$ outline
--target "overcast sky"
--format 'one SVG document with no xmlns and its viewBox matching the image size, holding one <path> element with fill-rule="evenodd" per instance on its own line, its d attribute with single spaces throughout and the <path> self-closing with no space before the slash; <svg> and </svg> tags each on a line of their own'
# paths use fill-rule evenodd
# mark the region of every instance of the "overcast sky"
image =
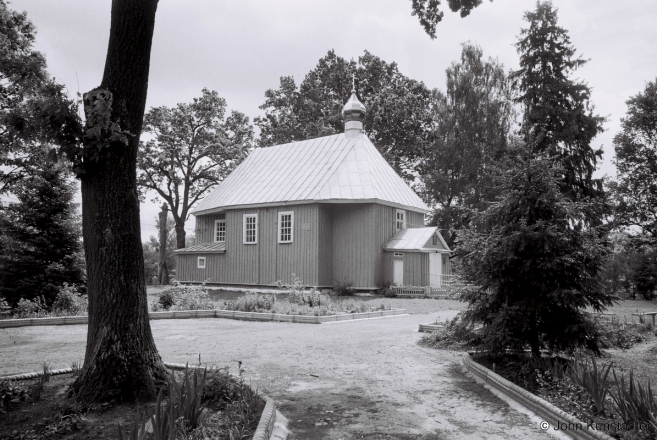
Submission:
<svg viewBox="0 0 657 440">
<path fill-rule="evenodd" d="M 486 1 L 464 20 L 447 9 L 434 41 L 427 36 L 411 12 L 411 0 L 159 0 L 152 54 L 147 107 L 177 104 L 199 96 L 203 87 L 215 90 L 228 101 L 228 108 L 238 110 L 253 118 L 260 115 L 265 90 L 279 87 L 279 77 L 293 75 L 298 83 L 331 48 L 344 58 L 356 58 L 367 50 L 388 62 L 397 62 L 402 73 L 433 88 L 445 89 L 445 69 L 460 56 L 461 43 L 468 41 L 480 44 L 486 56 L 498 58 L 507 69 L 517 69 L 518 59 L 514 44 L 524 23 L 524 11 L 535 8 L 535 2 L 528 0 L 502 0 Z M 595 147 L 603 146 L 605 157 L 598 174 L 614 175 L 612 139 L 626 110 L 625 101 L 642 90 L 647 82 L 657 79 L 657 0 L 552 0 L 559 11 L 560 25 L 569 30 L 572 43 L 589 63 L 577 72 L 576 77 L 585 81 L 592 87 L 592 100 L 599 114 L 607 117 L 606 132 L 594 140 Z M 37 29 L 36 49 L 45 54 L 50 74 L 66 85 L 71 95 L 88 91 L 99 85 L 103 70 L 109 33 L 111 0 L 10 0 L 10 8 L 26 12 Z M 149 202 L 141 206 L 142 240 L 157 234 L 154 225 L 159 207 Z M 193 217 L 185 228 L 194 231 Z"/>
</svg>

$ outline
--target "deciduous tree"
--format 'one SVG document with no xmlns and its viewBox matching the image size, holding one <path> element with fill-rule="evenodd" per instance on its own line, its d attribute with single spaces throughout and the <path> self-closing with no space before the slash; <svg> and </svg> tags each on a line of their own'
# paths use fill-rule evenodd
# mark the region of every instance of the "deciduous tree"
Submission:
<svg viewBox="0 0 657 440">
<path fill-rule="evenodd" d="M 657 80 L 646 84 L 645 90 L 632 97 L 626 102 L 628 107 L 626 117 L 621 120 L 621 130 L 613 139 L 616 155 L 614 162 L 617 169 L 617 176 L 615 181 L 610 182 L 611 193 L 615 203 L 615 221 L 619 227 L 638 227 L 643 235 L 651 238 L 657 245 Z"/>
<path fill-rule="evenodd" d="M 428 204 L 435 207 L 431 222 L 441 228 L 450 245 L 454 244 L 458 230 L 467 226 L 472 209 L 485 209 L 485 202 L 493 200 L 496 194 L 495 176 L 499 173 L 500 160 L 504 155 L 507 145 L 514 114 L 509 85 L 502 64 L 492 59 L 484 60 L 482 51 L 478 46 L 468 43 L 463 45 L 461 60 L 452 64 L 446 71 L 447 79 L 446 95 L 435 90 L 434 118 L 436 127 L 431 142 L 417 168 L 422 182 L 422 192 Z"/>
<path fill-rule="evenodd" d="M 25 14 L 9 9 L 5 0 L 0 0 L 0 194 L 10 192 L 25 180 L 42 172 L 47 159 L 47 152 L 54 148 L 79 142 L 81 131 L 81 126 L 73 103 L 65 94 L 62 86 L 58 84 L 48 75 L 44 56 L 33 49 L 36 30 Z"/>
<path fill-rule="evenodd" d="M 417 16 L 426 33 L 433 39 L 436 37 L 436 27 L 438 23 L 442 21 L 444 14 L 439 8 L 441 4 L 441 0 L 412 0 L 412 15 Z M 465 17 L 469 15 L 471 11 L 482 3 L 482 0 L 447 0 L 448 7 L 454 12 L 459 12 L 461 17 Z"/>
<path fill-rule="evenodd" d="M 153 339 L 149 322 L 144 273 L 144 262 L 140 231 L 140 219 L 136 172 L 137 154 L 145 107 L 152 40 L 158 0 L 113 0 L 112 5 L 109 43 L 104 73 L 100 86 L 84 95 L 85 123 L 82 150 L 68 149 L 77 158 L 82 191 L 83 234 L 87 268 L 89 298 L 87 343 L 83 368 L 73 387 L 79 400 L 90 401 L 149 399 L 155 396 L 156 384 L 164 380 L 166 373 Z"/>
<path fill-rule="evenodd" d="M 253 128 L 244 114 L 234 111 L 226 118 L 226 102 L 217 92 L 203 89 L 201 98 L 195 98 L 191 104 L 178 104 L 175 108 L 161 107 L 153 108 L 145 116 L 144 131 L 154 135 L 153 139 L 141 145 L 138 155 L 138 183 L 142 189 L 153 191 L 168 204 L 174 219 L 178 248 L 185 248 L 185 223 L 189 216 L 191 207 L 227 176 L 253 146 Z"/>
<path fill-rule="evenodd" d="M 352 75 L 355 75 L 357 93 L 367 110 L 363 129 L 391 165 L 399 172 L 409 171 L 424 151 L 433 123 L 431 112 L 431 92 L 423 83 L 410 79 L 399 72 L 396 63 L 388 63 L 366 51 L 357 61 L 338 57 L 332 49 L 305 78 L 298 88 L 292 77 L 282 77 L 279 89 L 265 91 L 266 102 L 259 108 L 265 110 L 265 117 L 254 120 L 261 130 L 261 146 L 267 146 L 344 132 L 344 126 L 341 111 L 352 90 Z"/>
</svg>

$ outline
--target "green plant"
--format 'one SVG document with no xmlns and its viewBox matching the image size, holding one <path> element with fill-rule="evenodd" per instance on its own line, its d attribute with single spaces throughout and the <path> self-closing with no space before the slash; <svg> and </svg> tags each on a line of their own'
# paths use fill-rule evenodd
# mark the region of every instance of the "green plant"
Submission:
<svg viewBox="0 0 657 440">
<path fill-rule="evenodd" d="M 129 432 L 128 440 L 146 440 L 147 433 L 144 424 L 141 419 L 139 408 L 139 406 L 137 403 L 135 417 L 134 417 L 132 426 Z M 120 423 L 118 425 L 118 436 L 119 440 L 124 440 L 122 432 L 122 427 Z M 158 394 L 158 398 L 160 397 Z"/>
<path fill-rule="evenodd" d="M 46 312 L 47 308 L 44 299 L 37 296 L 34 300 L 32 300 L 21 298 L 18 303 L 14 311 L 14 315 L 19 318 L 25 318 L 42 316 Z"/>
<path fill-rule="evenodd" d="M 649 381 L 645 390 L 637 380 L 636 384 L 633 375 L 633 370 L 630 370 L 628 387 L 625 386 L 625 378 L 622 374 L 619 381 L 614 370 L 613 373 L 614 379 L 616 383 L 616 393 L 610 392 L 611 397 L 616 407 L 618 413 L 625 423 L 638 422 L 648 423 L 655 432 L 657 429 L 657 419 L 656 414 L 657 406 L 655 402 L 655 398 Z"/>
<path fill-rule="evenodd" d="M 88 300 L 87 295 L 83 295 L 79 293 L 78 285 L 65 283 L 60 289 L 52 306 L 52 310 L 54 314 L 63 315 L 70 315 L 87 314 Z"/>
<path fill-rule="evenodd" d="M 0 383 L 0 412 L 4 413 L 10 410 L 11 406 L 26 401 L 31 398 L 28 388 L 19 383 L 5 380 Z"/>
<path fill-rule="evenodd" d="M 173 285 L 169 287 L 160 293 L 158 302 L 153 303 L 152 307 L 152 311 L 156 312 L 163 309 L 168 310 L 208 310 L 214 308 L 214 304 L 211 300 L 205 283 L 198 286 L 190 285 L 184 285 L 179 282 L 174 280 Z"/>
<path fill-rule="evenodd" d="M 51 373 L 50 368 L 48 364 L 44 362 L 42 365 L 42 373 L 37 378 L 35 382 L 30 388 L 30 395 L 33 401 L 35 402 L 40 400 L 46 382 L 50 381 Z"/>
<path fill-rule="evenodd" d="M 575 357 L 570 363 L 566 372 L 566 376 L 575 384 L 585 389 L 590 396 L 597 411 L 601 414 L 605 415 L 605 407 L 606 397 L 609 393 L 609 374 L 612 367 L 612 363 L 602 367 L 599 372 L 595 357 L 591 356 L 591 363 L 589 368 L 589 360 L 582 362 L 578 354 Z"/>
<path fill-rule="evenodd" d="M 355 294 L 356 290 L 352 287 L 354 283 L 350 282 L 346 282 L 346 281 L 342 283 L 336 282 L 335 283 L 333 290 L 337 296 L 351 296 Z"/>
<path fill-rule="evenodd" d="M 72 361 L 71 364 L 72 374 L 77 376 L 78 375 L 79 375 L 82 368 L 82 363 L 79 361 Z"/>
<path fill-rule="evenodd" d="M 165 310 L 169 310 L 175 303 L 175 299 L 173 294 L 171 290 L 165 290 L 161 292 L 160 291 L 158 302 L 161 308 Z"/>
</svg>

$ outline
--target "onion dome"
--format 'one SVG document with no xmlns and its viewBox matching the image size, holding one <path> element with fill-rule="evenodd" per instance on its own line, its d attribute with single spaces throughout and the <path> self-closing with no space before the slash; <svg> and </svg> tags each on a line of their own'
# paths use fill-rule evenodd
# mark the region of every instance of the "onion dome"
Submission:
<svg viewBox="0 0 657 440">
<path fill-rule="evenodd" d="M 343 119 L 345 123 L 345 136 L 348 137 L 356 136 L 362 133 L 363 129 L 363 122 L 366 111 L 365 106 L 358 100 L 355 88 L 354 88 L 349 99 L 344 106 L 342 111 Z"/>
</svg>

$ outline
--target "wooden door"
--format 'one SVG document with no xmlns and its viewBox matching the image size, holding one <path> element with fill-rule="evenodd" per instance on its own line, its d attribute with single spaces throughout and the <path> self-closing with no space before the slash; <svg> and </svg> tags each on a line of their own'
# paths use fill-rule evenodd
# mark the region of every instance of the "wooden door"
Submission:
<svg viewBox="0 0 657 440">
<path fill-rule="evenodd" d="M 403 257 L 396 257 L 393 261 L 393 282 L 399 286 L 403 286 Z"/>
<path fill-rule="evenodd" d="M 442 259 L 440 253 L 430 253 L 429 255 L 430 287 L 441 287 L 442 283 Z"/>
</svg>

